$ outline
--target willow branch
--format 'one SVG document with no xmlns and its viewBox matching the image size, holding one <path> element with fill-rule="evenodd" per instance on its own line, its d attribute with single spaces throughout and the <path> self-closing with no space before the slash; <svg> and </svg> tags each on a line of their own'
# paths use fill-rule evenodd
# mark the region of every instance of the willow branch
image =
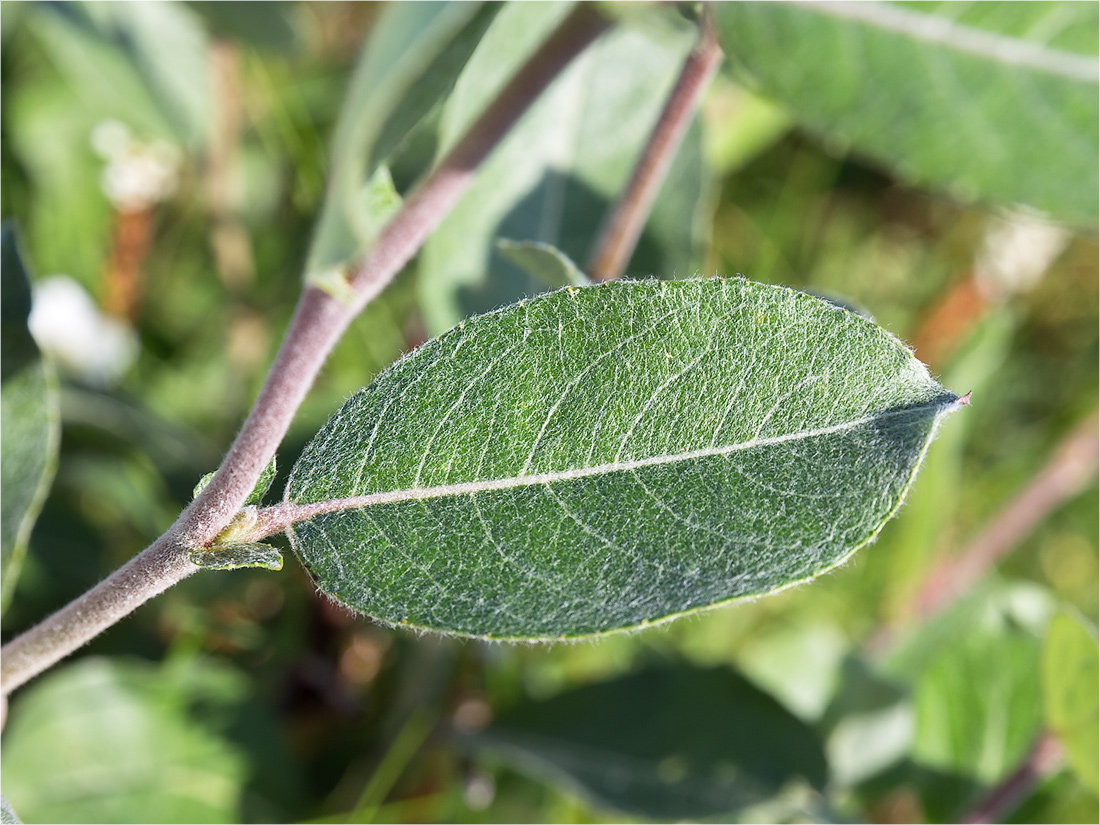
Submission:
<svg viewBox="0 0 1100 825">
<path fill-rule="evenodd" d="M 163 536 L 100 584 L 0 649 L 0 691 L 4 696 L 67 655 L 148 600 L 199 569 L 187 558 L 188 550 L 210 545 L 238 512 L 282 440 L 296 412 L 333 346 L 357 313 L 391 281 L 443 219 L 470 185 L 477 167 L 565 66 L 607 28 L 607 22 L 589 6 L 580 4 L 514 76 L 453 149 L 417 187 L 378 238 L 376 245 L 350 280 L 355 296 L 351 303 L 341 303 L 316 287 L 305 288 L 287 333 L 254 406 L 214 477 Z"/>
<path fill-rule="evenodd" d="M 586 267 L 586 273 L 593 281 L 602 282 L 621 277 L 637 244 L 662 184 L 665 179 L 697 108 L 700 97 L 715 73 L 723 57 L 708 11 L 704 11 L 699 42 L 687 59 L 627 185 L 621 197 L 605 221 Z"/>
</svg>

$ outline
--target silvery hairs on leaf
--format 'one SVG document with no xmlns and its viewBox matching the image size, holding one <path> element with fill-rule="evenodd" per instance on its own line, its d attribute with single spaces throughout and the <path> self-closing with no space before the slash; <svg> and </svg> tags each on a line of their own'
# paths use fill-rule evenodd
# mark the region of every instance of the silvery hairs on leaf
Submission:
<svg viewBox="0 0 1100 825">
<path fill-rule="evenodd" d="M 764 594 L 816 577 L 870 541 L 898 507 L 943 415 L 960 405 L 897 338 L 856 314 L 804 293 L 740 280 L 711 279 L 570 287 L 467 320 L 393 365 L 345 403 L 302 454 L 287 487 L 285 507 L 297 507 L 301 519 L 288 530 L 292 545 L 324 593 L 383 622 L 483 638 L 523 640 L 571 638 L 638 627 L 740 597 Z"/>
</svg>

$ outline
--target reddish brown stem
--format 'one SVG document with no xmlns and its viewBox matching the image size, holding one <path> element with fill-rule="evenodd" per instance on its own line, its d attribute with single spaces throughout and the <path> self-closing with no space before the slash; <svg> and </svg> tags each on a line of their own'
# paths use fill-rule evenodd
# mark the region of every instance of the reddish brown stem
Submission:
<svg viewBox="0 0 1100 825">
<path fill-rule="evenodd" d="M 963 819 L 963 823 L 988 823 L 1003 822 L 1007 814 L 1013 812 L 1039 782 L 1054 771 L 1061 764 L 1062 754 L 1060 745 L 1052 734 L 1044 732 L 1035 743 L 1025 759 L 1015 771 L 985 797 Z"/>
<path fill-rule="evenodd" d="M 281 442 L 296 411 L 330 351 L 356 313 L 382 290 L 419 248 L 470 184 L 476 168 L 532 103 L 571 60 L 608 27 L 607 23 L 589 5 L 578 6 L 511 80 L 449 154 L 417 188 L 381 234 L 374 249 L 352 279 L 356 300 L 348 306 L 314 287 L 305 288 L 290 327 L 257 400 L 225 459 L 205 489 L 156 542 L 89 592 L 4 646 L 0 654 L 0 682 L 4 696 L 97 635 L 152 597 L 199 569 L 187 557 L 188 550 L 210 544 L 239 510 Z"/>
<path fill-rule="evenodd" d="M 980 534 L 956 557 L 946 560 L 930 574 L 915 600 L 913 612 L 924 620 L 940 612 L 969 590 L 1004 556 L 1033 530 L 1049 513 L 1084 487 L 1097 472 L 1097 454 L 1100 447 L 1097 416 L 1093 414 L 1081 424 L 1059 445 L 1046 465 L 1028 485 L 1009 501 Z"/>
<path fill-rule="evenodd" d="M 717 69 L 723 56 L 708 14 L 704 13 L 699 42 L 689 56 L 643 151 L 630 180 L 620 199 L 604 223 L 586 268 L 589 277 L 598 283 L 621 277 L 638 242 L 657 196 L 698 105 L 698 101 Z"/>
</svg>

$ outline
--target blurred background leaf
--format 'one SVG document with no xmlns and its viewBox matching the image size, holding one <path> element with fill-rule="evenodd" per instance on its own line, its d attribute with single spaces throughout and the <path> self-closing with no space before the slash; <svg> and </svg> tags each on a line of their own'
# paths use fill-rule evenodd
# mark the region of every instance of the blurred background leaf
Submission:
<svg viewBox="0 0 1100 825">
<path fill-rule="evenodd" d="M 90 658 L 59 669 L 27 691 L 19 718 L 7 732 L 3 756 L 5 791 L 20 799 L 21 815 L 33 821 L 70 822 L 235 822 L 248 806 L 254 814 L 280 815 L 279 805 L 263 797 L 286 766 L 279 761 L 283 754 L 272 737 L 271 720 L 252 702 L 246 679 L 238 670 L 185 656 L 156 667 L 126 660 Z M 232 741 L 235 734 L 268 746 L 265 763 L 253 764 L 243 748 Z"/>
<path fill-rule="evenodd" d="M 1021 202 L 1086 227 L 1097 219 L 1100 137 L 1098 9 L 1094 3 L 993 3 L 962 7 L 952 3 L 893 4 L 878 2 L 855 5 L 743 3 L 716 6 L 721 42 L 740 73 L 768 95 L 786 104 L 793 116 L 827 138 L 887 164 L 908 184 L 942 186 L 962 201 Z"/>
<path fill-rule="evenodd" d="M 561 75 L 481 167 L 470 189 L 425 246 L 418 271 L 421 303 L 428 330 L 437 335 L 468 315 L 483 312 L 545 290 L 546 285 L 503 256 L 495 245 L 498 238 L 553 244 L 583 269 L 605 215 L 626 182 L 696 36 L 689 26 L 656 39 L 647 31 L 624 29 L 613 31 L 596 43 Z M 627 273 L 632 276 L 689 277 L 696 271 L 708 203 L 706 196 L 709 177 L 703 164 L 699 127 L 690 130 L 674 162 Z M 440 152 L 445 152 L 514 70 L 568 12 L 568 3 L 509 5 L 500 13 L 464 70 L 441 113 Z"/>
<path fill-rule="evenodd" d="M 1093 794 L 1100 793 L 1100 732 L 1098 715 L 1100 698 L 1100 653 L 1097 646 L 1096 629 L 1087 625 L 1080 617 L 1062 611 L 1051 620 L 1043 649 L 1042 676 L 1045 719 L 1062 743 L 1068 762 L 1076 775 Z"/>
<path fill-rule="evenodd" d="M 346 268 L 365 253 L 400 201 L 383 165 L 449 90 L 500 7 L 494 3 L 397 3 L 387 6 L 365 42 L 362 55 L 350 82 L 333 142 L 327 194 L 317 225 L 307 264 L 306 278 L 323 283 L 331 268 Z"/>
<path fill-rule="evenodd" d="M 803 786 L 819 791 L 825 786 L 826 766 L 821 744 L 812 729 L 739 674 L 727 669 L 681 666 L 677 668 L 649 668 L 635 674 L 566 691 L 547 701 L 518 705 L 471 740 L 472 746 L 510 767 L 545 779 L 572 785 L 598 803 L 661 821 L 702 818 L 722 814 L 738 814 Z M 800 807 L 792 800 L 792 813 Z"/>
</svg>

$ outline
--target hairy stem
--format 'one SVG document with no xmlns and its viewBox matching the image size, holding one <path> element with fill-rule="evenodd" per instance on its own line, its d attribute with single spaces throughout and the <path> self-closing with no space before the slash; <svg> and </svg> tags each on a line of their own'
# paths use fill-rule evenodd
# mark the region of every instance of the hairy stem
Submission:
<svg viewBox="0 0 1100 825">
<path fill-rule="evenodd" d="M 723 57 L 708 11 L 704 10 L 699 42 L 688 58 L 644 149 L 625 190 L 603 226 L 586 267 L 586 273 L 593 281 L 602 282 L 621 277 L 637 244 L 656 198 L 696 110 L 699 99 L 715 73 Z"/>
<path fill-rule="evenodd" d="M 214 477 L 163 536 L 93 589 L 0 649 L 0 691 L 4 696 L 73 651 L 153 597 L 199 569 L 187 557 L 188 550 L 210 544 L 241 507 L 287 431 L 293 417 L 329 353 L 354 316 L 394 278 L 464 193 L 478 166 L 561 70 L 609 25 L 588 5 L 580 4 L 516 74 L 450 152 L 408 198 L 402 208 L 381 233 L 374 248 L 350 280 L 356 299 L 348 305 L 311 286 L 304 290 L 291 325 L 250 414 Z"/>
</svg>

